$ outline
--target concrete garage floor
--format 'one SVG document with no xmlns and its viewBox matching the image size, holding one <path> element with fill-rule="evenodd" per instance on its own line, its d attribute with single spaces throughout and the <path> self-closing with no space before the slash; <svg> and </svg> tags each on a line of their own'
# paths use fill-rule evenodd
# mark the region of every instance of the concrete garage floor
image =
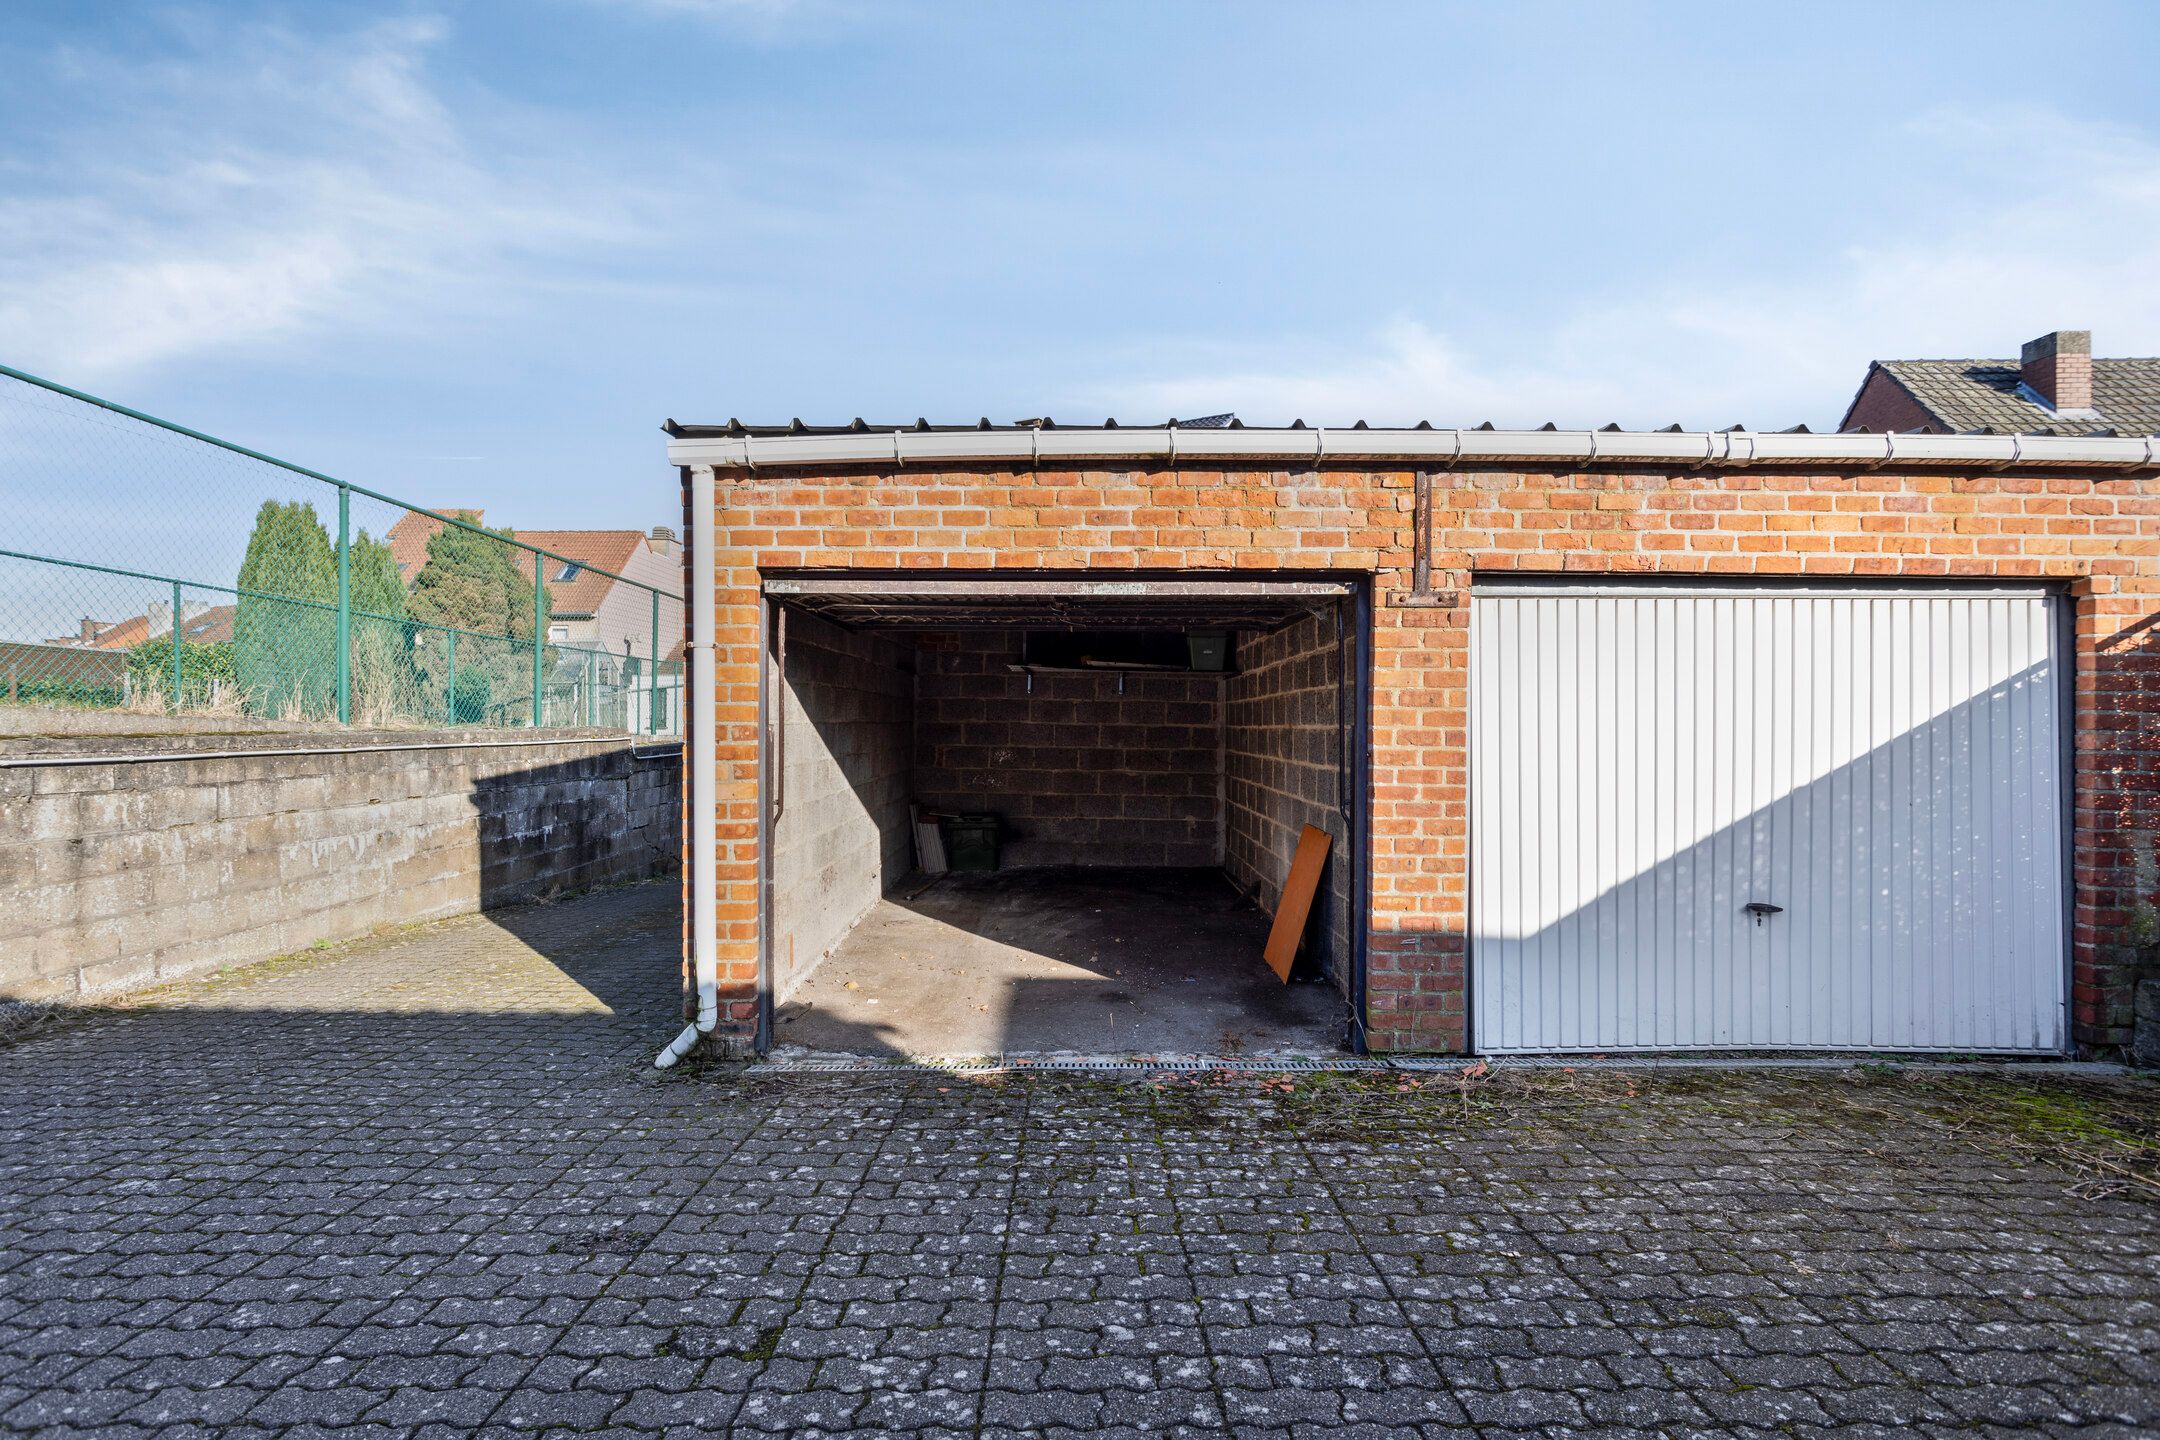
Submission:
<svg viewBox="0 0 2160 1440">
<path fill-rule="evenodd" d="M 899 892 L 881 902 L 775 1014 L 778 1054 L 975 1057 L 1064 1053 L 1174 1055 L 1340 1055 L 1344 1049 L 1345 1006 L 1334 986 L 1323 982 L 1281 984 L 1260 959 L 1270 921 L 1213 869 L 1055 868 L 944 876 L 926 890 Z"/>
</svg>

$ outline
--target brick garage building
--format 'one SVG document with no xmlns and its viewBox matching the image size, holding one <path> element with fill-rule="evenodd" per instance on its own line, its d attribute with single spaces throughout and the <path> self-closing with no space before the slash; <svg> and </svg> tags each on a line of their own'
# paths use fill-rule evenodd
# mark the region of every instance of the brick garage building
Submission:
<svg viewBox="0 0 2160 1440">
<path fill-rule="evenodd" d="M 706 747 L 693 734 L 686 979 L 706 1003 L 702 1024 L 740 1042 L 766 1034 L 793 967 L 813 964 L 909 865 L 902 815 L 911 796 L 969 804 L 983 770 L 1056 768 L 968 751 L 965 725 L 1015 717 L 1027 672 L 989 669 L 985 646 L 1019 645 L 1009 626 L 1098 625 L 1116 593 L 1163 625 L 1239 630 L 1228 686 L 1284 687 L 1195 698 L 1189 676 L 1140 677 L 1173 749 L 1199 753 L 1210 726 L 1220 736 L 1216 794 L 1169 773 L 1153 808 L 1084 815 L 1080 796 L 1039 795 L 1069 827 L 1037 826 L 1038 858 L 1084 861 L 1087 845 L 1140 846 L 1121 862 L 1209 858 L 1263 906 L 1280 886 L 1296 821 L 1335 819 L 1337 850 L 1312 934 L 1357 1021 L 1351 1038 L 1379 1051 L 1742 1047 L 2105 1051 L 2129 1042 L 2137 965 L 2152 958 L 2160 772 L 2160 494 L 2154 441 L 2122 438 L 1054 426 L 878 429 L 669 425 L 686 501 L 694 662 L 701 615 L 711 621 Z M 775 653 L 790 622 L 795 642 L 845 654 L 822 673 L 835 805 L 818 836 L 780 827 L 819 809 L 795 784 L 782 708 L 806 703 Z M 960 657 L 1004 690 L 954 697 L 963 728 L 947 751 L 905 732 L 941 661 Z M 1715 753 L 1723 799 L 1678 812 L 1658 762 Z M 1750 878 L 1810 888 L 1812 911 L 1748 913 Z M 1776 735 L 1836 691 L 1813 750 L 1779 755 Z M 1073 745 L 1116 744 L 1097 723 L 1070 731 Z M 1721 700 L 1744 672 L 1753 710 Z M 1557 852 L 1582 861 L 1541 890 Z M 1316 603 L 1298 580 L 1340 587 Z"/>
</svg>

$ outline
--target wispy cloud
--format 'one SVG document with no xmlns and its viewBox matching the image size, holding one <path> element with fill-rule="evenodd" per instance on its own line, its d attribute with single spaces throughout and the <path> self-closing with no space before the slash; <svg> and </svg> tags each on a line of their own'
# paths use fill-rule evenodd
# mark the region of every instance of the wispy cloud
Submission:
<svg viewBox="0 0 2160 1440">
<path fill-rule="evenodd" d="M 820 30 L 827 20 L 846 17 L 853 10 L 846 0 L 573 0 L 589 9 L 658 21 L 681 21 L 713 26 L 761 40 L 776 40 L 808 30 Z"/>
<path fill-rule="evenodd" d="M 1897 163 L 1914 174 L 1948 177 L 1928 190 L 1949 195 L 1898 221 L 1859 217 L 1850 244 L 1786 281 L 1700 283 L 1684 273 L 1628 277 L 1636 292 L 1581 291 L 1536 344 L 1475 345 L 1432 317 L 1408 313 L 1379 318 L 1359 333 L 1254 342 L 1261 354 L 1304 358 L 1247 364 L 1197 364 L 1133 384 L 1105 383 L 1088 395 L 1116 412 L 1192 414 L 1234 409 L 1250 420 L 1338 423 L 1352 420 L 1587 425 L 1835 423 L 1871 357 L 2012 355 L 2019 341 L 2055 328 L 2092 328 L 2104 353 L 2160 341 L 2160 147 L 2146 134 L 2045 113 L 1940 111 L 1905 126 L 1908 149 Z"/>
<path fill-rule="evenodd" d="M 424 325 L 517 299 L 517 272 L 637 241 L 647 229 L 635 191 L 532 143 L 524 117 L 463 118 L 443 102 L 427 70 L 444 28 L 438 19 L 410 18 L 313 38 L 280 28 L 181 27 L 170 59 L 153 64 L 70 50 L 50 56 L 42 79 L 56 92 L 49 112 L 75 121 L 51 136 L 41 164 L 13 167 L 0 208 L 0 333 L 25 360 L 85 380 L 209 351 L 257 350 L 299 337 Z"/>
<path fill-rule="evenodd" d="M 806 7 L 807 0 L 585 0 L 596 8 L 703 19 L 725 19 L 752 16 L 776 15 Z"/>
</svg>

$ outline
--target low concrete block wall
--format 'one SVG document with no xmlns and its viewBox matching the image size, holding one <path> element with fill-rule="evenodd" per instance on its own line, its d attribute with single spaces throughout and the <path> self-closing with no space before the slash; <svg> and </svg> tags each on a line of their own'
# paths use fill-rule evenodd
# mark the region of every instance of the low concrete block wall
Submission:
<svg viewBox="0 0 2160 1440">
<path fill-rule="evenodd" d="M 594 734 L 515 742 L 471 735 L 96 736 L 0 750 L 0 975 L 0 1001 L 67 1001 L 364 935 L 383 926 L 443 918 L 562 889 L 644 878 L 675 868 L 680 852 L 680 747 Z"/>
</svg>

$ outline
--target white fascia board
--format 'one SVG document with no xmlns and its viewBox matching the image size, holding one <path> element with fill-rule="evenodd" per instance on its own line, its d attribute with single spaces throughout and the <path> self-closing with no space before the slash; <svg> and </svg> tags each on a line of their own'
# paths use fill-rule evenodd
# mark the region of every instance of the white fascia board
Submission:
<svg viewBox="0 0 2160 1440">
<path fill-rule="evenodd" d="M 668 442 L 670 464 L 735 469 L 775 466 L 877 464 L 899 467 L 994 462 L 1030 468 L 1048 462 L 1127 460 L 1206 463 L 1257 461 L 1300 463 L 1397 461 L 1443 468 L 1456 461 L 1563 462 L 1587 467 L 1606 462 L 1697 466 L 1922 463 L 1990 468 L 2024 464 L 2160 470 L 2160 438 L 1901 434 L 1452 430 L 1072 428 L 1037 430 L 877 431 L 738 437 L 681 437 Z"/>
</svg>

